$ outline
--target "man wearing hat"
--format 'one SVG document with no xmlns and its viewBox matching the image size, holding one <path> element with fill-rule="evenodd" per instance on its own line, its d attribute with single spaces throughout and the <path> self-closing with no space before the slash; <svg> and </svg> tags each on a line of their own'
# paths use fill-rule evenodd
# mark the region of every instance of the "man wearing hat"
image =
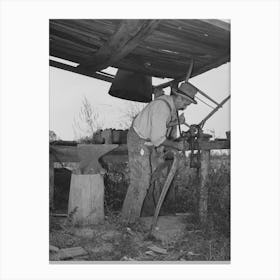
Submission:
<svg viewBox="0 0 280 280">
<path fill-rule="evenodd" d="M 133 121 L 127 136 L 127 141 L 129 161 L 130 177 L 130 182 L 124 202 L 122 210 L 122 217 L 125 222 L 134 222 L 140 215 L 143 202 L 150 185 L 152 170 L 151 157 L 155 150 L 167 147 L 182 151 L 186 148 L 184 141 L 176 142 L 168 138 L 170 131 L 174 125 L 182 124 L 186 121 L 182 113 L 179 118 L 177 111 L 184 110 L 192 103 L 197 104 L 194 98 L 197 90 L 189 84 L 185 82 L 178 88 L 171 88 L 171 96 L 164 95 L 162 90 L 156 90 L 154 93 L 157 97 L 152 101 L 137 115 Z"/>
</svg>

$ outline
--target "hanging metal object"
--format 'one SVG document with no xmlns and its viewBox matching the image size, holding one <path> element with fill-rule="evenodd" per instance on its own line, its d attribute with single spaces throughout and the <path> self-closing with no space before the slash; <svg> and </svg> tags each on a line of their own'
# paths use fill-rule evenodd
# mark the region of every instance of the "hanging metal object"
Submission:
<svg viewBox="0 0 280 280">
<path fill-rule="evenodd" d="M 152 77 L 125 70 L 118 70 L 116 75 L 112 83 L 109 93 L 112 96 L 128 100 L 149 103 L 152 99 Z"/>
</svg>

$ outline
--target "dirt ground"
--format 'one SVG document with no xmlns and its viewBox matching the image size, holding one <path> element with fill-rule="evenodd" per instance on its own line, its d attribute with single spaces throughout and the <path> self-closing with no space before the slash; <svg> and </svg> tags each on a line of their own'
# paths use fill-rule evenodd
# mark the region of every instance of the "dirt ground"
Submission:
<svg viewBox="0 0 280 280">
<path fill-rule="evenodd" d="M 104 224 L 88 227 L 73 227 L 67 218 L 50 217 L 50 253 L 49 258 L 51 262 L 61 261 L 65 262 L 70 261 L 124 261 L 145 262 L 162 261 L 175 261 L 179 262 L 190 261 L 230 261 L 230 243 L 229 238 L 222 235 L 209 227 L 201 229 L 192 215 L 188 215 L 164 217 L 160 217 L 155 234 L 153 236 L 149 235 L 149 228 L 151 222 L 151 218 L 142 218 L 136 223 L 132 225 L 128 225 L 122 224 L 117 214 L 116 213 L 106 216 Z M 82 256 L 64 258 L 60 258 L 59 249 L 81 247 L 86 251 Z"/>
<path fill-rule="evenodd" d="M 199 224 L 197 217 L 197 203 L 198 199 L 196 174 L 193 170 L 185 169 L 178 173 L 172 185 L 175 194 L 172 200 L 167 197 L 163 205 L 157 231 L 154 237 L 149 236 L 151 217 L 141 218 L 135 224 L 126 225 L 121 222 L 119 214 L 129 181 L 127 166 L 120 164 L 115 166 L 105 177 L 105 220 L 104 224 L 88 227 L 74 227 L 71 223 L 71 217 L 50 217 L 50 231 L 49 235 L 50 251 L 50 261 L 141 261 L 174 261 L 178 262 L 191 261 L 230 261 L 230 155 L 211 155 L 211 167 L 208 182 L 209 192 L 207 225 L 203 227 Z M 61 169 L 57 169 L 55 175 L 55 212 L 66 214 L 67 210 L 71 172 Z M 63 248 L 81 247 L 84 251 L 82 256 L 71 258 L 61 258 L 60 253 Z M 192 213 L 181 217 L 176 217 L 176 213 Z"/>
</svg>

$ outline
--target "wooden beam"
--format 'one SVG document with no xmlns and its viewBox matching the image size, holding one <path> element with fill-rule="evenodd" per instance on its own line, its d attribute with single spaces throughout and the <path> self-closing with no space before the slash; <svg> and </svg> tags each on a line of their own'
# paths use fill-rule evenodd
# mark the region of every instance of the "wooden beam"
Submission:
<svg viewBox="0 0 280 280">
<path fill-rule="evenodd" d="M 230 23 L 220 20 L 212 19 L 208 19 L 204 20 L 200 20 L 200 21 L 205 22 L 220 28 L 226 31 L 230 31 Z"/>
<path fill-rule="evenodd" d="M 217 105 L 219 105 L 219 103 L 217 102 L 208 95 L 195 86 L 189 82 L 188 82 L 191 86 L 197 90 L 200 94 L 212 102 Z"/>
<path fill-rule="evenodd" d="M 215 59 L 212 63 L 208 63 L 198 69 L 199 70 L 193 71 L 193 75 L 191 75 L 191 78 L 203 73 L 207 71 L 220 66 L 230 61 L 230 59 L 229 55 L 226 55 L 219 59 Z M 170 86 L 174 83 L 178 83 L 184 80 L 186 76 L 182 76 L 167 82 L 153 87 L 155 88 L 162 89 Z"/>
<path fill-rule="evenodd" d="M 221 108 L 222 108 L 223 105 L 230 99 L 230 95 L 228 96 L 219 104 L 202 120 L 199 124 L 201 127 L 202 128 L 207 120 L 213 115 Z"/>
<path fill-rule="evenodd" d="M 93 72 L 104 69 L 112 65 L 130 53 L 141 41 L 155 29 L 159 22 L 159 20 L 123 20 L 119 28 L 103 47 L 100 48 L 87 63 L 77 67 L 80 68 L 87 69 Z"/>
<path fill-rule="evenodd" d="M 94 78 L 105 81 L 111 83 L 112 83 L 114 79 L 112 75 L 108 74 L 108 75 L 100 73 L 92 73 L 86 70 L 75 67 L 58 62 L 50 60 L 50 61 L 49 65 L 60 69 L 72 72 L 78 74 Z"/>
<path fill-rule="evenodd" d="M 210 151 L 208 150 L 206 151 L 202 151 L 201 154 L 201 159 L 200 178 L 199 199 L 199 216 L 200 222 L 202 225 L 206 225 L 207 219 L 208 199 L 208 190 L 207 181 L 209 173 L 210 163 Z"/>
<path fill-rule="evenodd" d="M 118 146 L 114 145 L 108 145 L 100 144 L 95 146 L 99 147 L 106 146 L 111 146 L 113 150 L 104 155 L 99 155 L 100 162 L 103 167 L 109 162 L 111 163 L 124 162 L 128 162 L 128 154 L 127 145 L 123 144 Z M 55 153 L 58 159 L 62 162 L 80 162 L 83 158 L 79 152 L 78 154 L 78 148 L 74 146 L 62 146 L 56 145 L 51 147 Z M 201 150 L 211 150 L 230 149 L 230 140 L 215 140 L 210 142 L 201 141 L 199 147 Z M 58 161 L 55 156 L 53 161 Z M 196 146 L 193 148 L 197 149 L 198 147 Z M 93 145 L 89 145 L 89 146 L 93 146 Z M 88 149 L 92 149 L 91 147 Z M 115 150 L 114 146 L 116 147 Z"/>
<path fill-rule="evenodd" d="M 101 164 L 103 168 L 109 168 L 109 165 L 116 163 L 123 162 L 121 163 L 128 162 L 128 155 L 127 146 L 128 145 L 124 144 L 118 147 L 114 150 L 103 156 L 101 156 L 100 160 L 100 164 Z M 226 140 L 221 140 L 217 141 L 212 141 L 206 142 L 204 141 L 200 143 L 199 148 L 202 150 L 215 150 L 226 149 L 230 149 L 230 141 Z M 196 149 L 199 147 L 195 146 L 194 148 Z"/>
</svg>

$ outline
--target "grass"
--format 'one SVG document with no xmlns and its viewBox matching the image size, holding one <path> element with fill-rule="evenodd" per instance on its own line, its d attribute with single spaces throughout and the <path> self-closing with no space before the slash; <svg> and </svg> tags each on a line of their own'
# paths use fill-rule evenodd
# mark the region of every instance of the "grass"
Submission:
<svg viewBox="0 0 280 280">
<path fill-rule="evenodd" d="M 65 224 L 65 220 L 52 219 L 52 229 L 50 233 L 50 244 L 60 248 L 80 246 L 84 248 L 88 253 L 85 260 L 92 261 L 127 261 L 131 260 L 138 261 L 230 261 L 230 242 L 228 238 L 220 234 L 211 228 L 206 228 L 202 230 L 195 219 L 186 218 L 186 227 L 183 237 L 176 241 L 168 243 L 167 245 L 162 244 L 160 240 L 147 238 L 149 232 L 144 229 L 139 221 L 129 226 L 121 222 L 118 215 L 114 214 L 107 218 L 104 224 L 95 226 L 79 228 L 69 226 L 67 231 L 65 227 L 59 228 L 58 224 Z M 150 245 L 154 245 L 168 250 L 166 254 L 148 254 Z M 50 255 L 50 260 L 56 260 L 56 255 Z M 104 235 L 109 233 L 113 233 L 108 238 L 104 239 Z M 92 233 L 89 235 L 82 234 L 83 231 Z M 56 221 L 56 227 L 53 226 Z"/>
<path fill-rule="evenodd" d="M 163 206 L 165 213 L 191 212 L 195 214 L 186 218 L 186 229 L 182 238 L 169 244 L 166 248 L 168 253 L 164 255 L 157 254 L 151 255 L 146 254 L 149 245 L 154 244 L 160 247 L 164 246 L 160 241 L 147 238 L 147 232 L 139 222 L 129 225 L 123 224 L 120 219 L 119 214 L 129 183 L 127 166 L 115 166 L 105 177 L 105 211 L 106 219 L 104 225 L 93 226 L 85 229 L 93 232 L 90 237 L 76 234 L 81 229 L 71 226 L 71 216 L 67 219 L 50 218 L 50 244 L 62 248 L 77 246 L 81 246 L 89 253 L 86 260 L 97 261 L 115 261 L 126 260 L 149 261 L 230 261 L 230 159 L 229 155 L 212 155 L 211 160 L 211 167 L 207 184 L 209 189 L 208 204 L 208 213 L 207 224 L 202 227 L 197 216 L 197 208 L 199 195 L 197 190 L 198 180 L 195 169 L 181 168 L 178 173 L 172 184 L 173 192 L 175 199 L 166 199 Z M 109 240 L 103 240 L 102 237 L 107 231 L 115 231 L 116 235 Z M 50 259 L 55 260 L 55 256 L 50 255 Z M 99 247 L 105 249 L 97 252 Z"/>
</svg>

